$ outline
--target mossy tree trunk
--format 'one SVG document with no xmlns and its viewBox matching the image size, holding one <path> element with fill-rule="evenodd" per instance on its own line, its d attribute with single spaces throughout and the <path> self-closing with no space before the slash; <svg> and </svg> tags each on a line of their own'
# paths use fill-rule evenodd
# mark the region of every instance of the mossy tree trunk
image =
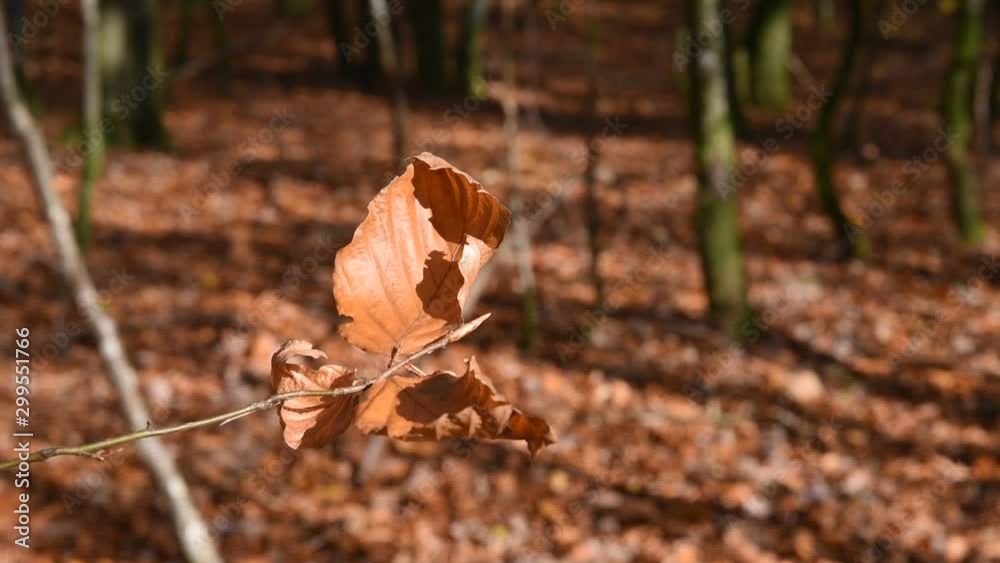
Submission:
<svg viewBox="0 0 1000 563">
<path fill-rule="evenodd" d="M 790 95 L 790 83 L 788 66 L 792 41 L 792 0 L 759 0 L 751 20 L 748 36 L 751 71 L 751 85 L 754 104 L 762 108 L 773 110 L 781 110 L 787 107 Z"/>
<path fill-rule="evenodd" d="M 845 40 L 841 60 L 830 96 L 820 113 L 816 127 L 811 140 L 811 149 L 816 186 L 821 205 L 831 222 L 844 254 L 861 258 L 870 255 L 869 243 L 862 230 L 852 223 L 843 212 L 838 196 L 834 179 L 834 148 L 836 136 L 835 123 L 840 103 L 850 82 L 856 59 L 864 20 L 863 0 L 849 0 L 850 21 L 847 36 Z"/>
<path fill-rule="evenodd" d="M 484 80 L 483 45 L 485 38 L 485 24 L 488 14 L 489 0 L 468 0 L 463 18 L 462 28 L 456 55 L 457 81 L 466 94 L 485 97 Z"/>
<path fill-rule="evenodd" d="M 733 23 L 723 20 L 724 34 L 727 39 L 725 43 L 725 62 L 727 93 L 730 111 L 730 117 L 734 132 L 737 137 L 744 138 L 749 132 L 742 106 L 747 102 L 746 90 L 747 74 L 747 50 L 735 40 Z"/>
<path fill-rule="evenodd" d="M 747 294 L 747 282 L 743 264 L 738 209 L 731 179 L 736 160 L 732 125 L 730 119 L 724 63 L 725 37 L 711 30 L 720 19 L 720 0 L 688 0 L 688 26 L 693 37 L 701 41 L 690 72 L 691 116 L 695 131 L 698 186 L 695 218 L 705 284 L 714 320 L 724 332 L 733 338 L 739 339 L 741 328 L 750 316 Z"/>
<path fill-rule="evenodd" d="M 100 71 L 103 88 L 102 115 L 111 120 L 112 128 L 106 139 L 109 144 L 163 148 L 169 147 L 170 140 L 162 118 L 165 72 L 158 28 L 158 4 L 156 0 L 105 0 L 100 3 Z"/>
<path fill-rule="evenodd" d="M 101 79 L 99 59 L 99 49 L 100 45 L 98 0 L 81 0 L 81 15 L 83 23 L 82 120 L 82 130 L 87 132 L 87 151 L 84 157 L 81 183 L 79 191 L 77 216 L 74 225 L 77 241 L 81 249 L 86 249 L 91 237 L 91 209 L 94 191 L 104 165 L 104 136 L 100 126 L 101 114 Z"/>
<path fill-rule="evenodd" d="M 945 152 L 945 162 L 952 185 L 952 209 L 953 219 L 963 240 L 970 244 L 980 244 L 985 236 L 985 227 L 978 205 L 978 181 L 969 149 L 973 134 L 972 100 L 977 64 L 983 39 L 985 0 L 960 0 L 957 13 L 957 26 L 953 41 L 953 59 L 947 86 L 944 94 L 942 115 L 945 128 L 954 139 Z"/>
</svg>

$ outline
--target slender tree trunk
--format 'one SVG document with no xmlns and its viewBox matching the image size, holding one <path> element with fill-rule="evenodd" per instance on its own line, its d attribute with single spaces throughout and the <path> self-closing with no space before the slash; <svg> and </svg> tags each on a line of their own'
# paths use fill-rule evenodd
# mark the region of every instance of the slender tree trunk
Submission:
<svg viewBox="0 0 1000 563">
<path fill-rule="evenodd" d="M 830 31 L 835 27 L 836 19 L 836 10 L 834 0 L 814 0 L 815 4 L 815 16 L 818 27 L 824 31 Z"/>
<path fill-rule="evenodd" d="M 0 45 L 0 92 L 11 127 L 25 152 L 39 206 L 46 218 L 59 257 L 64 278 L 78 308 L 86 313 L 85 317 L 95 336 L 99 352 L 108 370 L 111 381 L 117 391 L 130 428 L 141 429 L 150 423 L 151 417 L 140 392 L 137 375 L 128 360 L 114 320 L 104 311 L 82 256 L 75 244 L 69 218 L 53 185 L 53 168 L 45 140 L 24 103 L 18 90 L 10 54 L 6 45 Z M 221 563 L 222 559 L 206 526 L 191 497 L 188 487 L 171 454 L 157 438 L 137 444 L 138 454 L 150 471 L 153 481 L 168 501 L 175 530 L 185 558 L 192 563 Z M 92 0 L 82 0 L 84 11 L 97 12 Z M 0 37 L 6 37 L 6 24 L 0 11 Z"/>
<path fill-rule="evenodd" d="M 409 7 L 416 35 L 417 74 L 421 87 L 429 91 L 440 91 L 445 87 L 443 12 L 440 0 L 424 0 L 419 5 L 415 4 Z"/>
<path fill-rule="evenodd" d="M 518 278 L 522 295 L 522 332 L 520 344 L 523 351 L 530 351 L 535 345 L 538 323 L 538 297 L 533 262 L 533 256 L 528 226 L 525 216 L 525 206 L 520 177 L 519 134 L 519 111 L 516 95 L 516 60 L 514 36 L 514 0 L 503 0 L 503 29 L 508 43 L 505 55 L 504 68 L 505 93 L 502 102 L 504 117 L 504 127 L 507 149 L 507 164 L 509 179 L 509 195 L 512 214 L 514 218 L 511 233 L 513 256 L 518 272 Z"/>
<path fill-rule="evenodd" d="M 693 37 L 705 40 L 696 54 L 690 73 L 691 115 L 696 135 L 696 150 L 698 189 L 695 218 L 705 284 L 713 318 L 724 332 L 732 338 L 739 339 L 741 328 L 750 315 L 747 297 L 747 282 L 743 264 L 737 204 L 731 179 L 736 157 L 728 103 L 724 64 L 725 37 L 712 32 L 713 27 L 721 18 L 719 0 L 688 0 L 689 27 Z"/>
<path fill-rule="evenodd" d="M 988 31 L 980 52 L 974 92 L 975 136 L 974 149 L 981 154 L 986 155 L 992 150 L 992 133 L 995 114 L 993 99 L 996 82 L 994 62 L 1000 54 L 1000 45 L 996 38 L 990 38 Z M 992 14 L 987 7 L 985 11 L 987 21 Z"/>
<path fill-rule="evenodd" d="M 232 80 L 232 69 L 229 42 L 226 32 L 222 13 L 217 12 L 213 7 L 211 3 L 206 2 L 207 15 L 211 23 L 212 33 L 212 37 L 223 79 L 227 84 Z"/>
<path fill-rule="evenodd" d="M 1000 117 L 1000 46 L 998 46 L 997 51 L 992 63 L 992 68 L 990 84 L 989 103 L 989 124 L 986 132 L 987 142 L 987 147 L 991 150 L 994 145 L 993 125 Z"/>
<path fill-rule="evenodd" d="M 6 19 L 10 24 L 10 31 L 12 35 L 7 39 L 13 51 L 15 76 L 23 91 L 26 85 L 23 66 L 24 62 L 25 49 L 27 41 L 22 32 L 22 20 L 25 16 L 25 0 L 5 0 L 3 8 Z"/>
<path fill-rule="evenodd" d="M 760 107 L 772 110 L 781 110 L 787 107 L 790 96 L 790 83 L 788 67 L 792 41 L 792 0 L 759 0 L 753 15 L 748 35 L 751 70 L 752 91 L 754 103 Z"/>
<path fill-rule="evenodd" d="M 462 29 L 456 56 L 458 82 L 467 95 L 474 95 L 485 98 L 484 77 L 483 50 L 485 25 L 488 14 L 489 0 L 468 0 L 463 19 Z"/>
<path fill-rule="evenodd" d="M 977 245 L 985 238 L 985 226 L 977 203 L 979 188 L 973 160 L 969 152 L 973 134 L 972 100 L 976 69 L 983 37 L 983 16 L 985 0 L 960 0 L 957 14 L 957 28 L 954 36 L 952 65 L 948 82 L 944 95 L 942 115 L 945 129 L 955 138 L 945 153 L 945 161 L 952 184 L 952 209 L 953 219 L 963 240 L 967 243 Z"/>
<path fill-rule="evenodd" d="M 81 5 L 81 12 L 83 24 L 83 63 L 82 80 L 83 86 L 82 109 L 82 126 L 83 136 L 87 143 L 88 151 L 84 157 L 83 167 L 75 228 L 77 240 L 81 249 L 86 249 L 91 237 L 91 211 L 93 195 L 103 167 L 104 157 L 104 134 L 100 126 L 101 116 L 101 91 L 99 55 L 100 42 L 99 31 L 99 23 L 100 15 L 97 8 L 97 0 L 84 0 Z"/>
<path fill-rule="evenodd" d="M 584 177 L 585 198 L 584 202 L 590 263 L 590 277 L 595 290 L 595 306 L 603 306 L 605 297 L 604 288 L 599 266 L 601 249 L 600 244 L 601 227 L 600 220 L 600 206 L 598 198 L 597 171 L 601 152 L 596 148 L 600 129 L 599 103 L 600 99 L 598 61 L 600 40 L 597 7 L 596 0 L 588 0 L 586 7 L 587 27 L 586 31 L 587 55 L 589 69 L 588 76 L 588 112 L 593 129 L 587 140 L 587 160 Z"/>
<path fill-rule="evenodd" d="M 867 257 L 870 253 L 870 247 L 863 231 L 851 222 L 843 212 L 838 196 L 834 179 L 834 141 L 836 137 L 835 124 L 840 102 L 850 81 L 855 62 L 863 24 L 863 0 L 849 0 L 850 19 L 848 34 L 844 43 L 841 61 L 830 95 L 819 116 L 816 129 L 812 136 L 811 145 L 816 186 L 822 207 L 829 218 L 844 254 L 856 257 Z"/>
<path fill-rule="evenodd" d="M 392 32 L 389 22 L 385 22 L 387 29 L 383 30 L 378 28 L 382 25 L 376 21 L 369 0 L 358 0 L 358 8 L 359 18 L 361 22 L 360 28 L 363 30 L 376 29 L 376 37 L 372 37 L 370 42 L 365 49 L 364 68 L 361 77 L 362 88 L 373 89 L 382 74 L 382 42 L 378 37 L 385 32 L 391 34 Z M 393 41 L 392 36 L 388 40 Z"/>
<path fill-rule="evenodd" d="M 286 17 L 299 18 L 307 16 L 313 11 L 313 0 L 282 0 L 282 5 L 280 8 L 282 17 Z"/>
<path fill-rule="evenodd" d="M 748 129 L 743 107 L 747 100 L 747 76 L 748 58 L 746 48 L 741 46 L 739 42 L 734 39 L 733 22 L 723 20 L 724 34 L 728 39 L 725 43 L 725 62 L 727 93 L 732 125 L 736 136 L 741 138 L 747 135 Z"/>
<path fill-rule="evenodd" d="M 135 143 L 140 146 L 167 148 L 171 143 L 162 119 L 164 93 L 162 88 L 145 88 L 142 81 L 148 76 L 153 74 L 157 68 L 163 68 L 163 55 L 159 29 L 159 9 L 157 0 L 135 0 L 133 9 L 132 34 L 132 43 L 137 55 L 137 64 L 133 70 L 133 93 L 136 86 L 148 90 L 147 96 L 133 95 L 136 105 L 131 123 Z"/>
<path fill-rule="evenodd" d="M 195 6 L 200 0 L 178 0 L 179 8 L 179 26 L 176 46 L 173 58 L 173 65 L 178 66 L 187 63 L 190 57 L 190 53 L 191 33 Z"/>
<path fill-rule="evenodd" d="M 105 0 L 100 3 L 101 77 L 103 88 L 103 116 L 112 120 L 114 126 L 107 139 L 108 143 L 159 148 L 169 147 L 170 139 L 162 120 L 163 84 L 159 74 L 164 68 L 159 38 L 157 0 Z"/>
<path fill-rule="evenodd" d="M 850 148 L 855 151 L 857 158 L 861 156 L 861 144 L 859 140 L 859 126 L 868 94 L 871 89 L 871 81 L 874 75 L 873 70 L 882 42 L 881 36 L 877 35 L 878 29 L 877 23 L 880 19 L 886 0 L 863 1 L 862 8 L 862 17 L 863 23 L 858 51 L 856 67 L 860 69 L 860 77 L 856 80 L 856 84 L 851 88 L 853 94 L 847 96 L 846 103 L 845 117 L 835 147 L 840 148 Z"/>
<path fill-rule="evenodd" d="M 101 0 L 99 13 L 100 67 L 100 79 L 102 86 L 102 117 L 107 117 L 113 120 L 114 127 L 109 133 L 108 142 L 112 144 L 131 145 L 132 141 L 131 131 L 128 122 L 124 120 L 119 112 L 124 112 L 129 108 L 122 103 L 120 98 L 123 94 L 127 96 L 132 87 L 133 68 L 135 64 L 129 35 L 130 17 L 127 7 L 127 0 Z"/>
<path fill-rule="evenodd" d="M 346 56 L 341 46 L 342 43 L 351 44 L 352 38 L 348 29 L 348 18 L 345 12 L 346 4 L 345 0 L 326 0 L 326 15 L 329 32 L 335 47 L 335 57 L 340 72 L 344 74 L 358 73 L 359 66 L 356 59 Z"/>
<path fill-rule="evenodd" d="M 380 45 L 378 51 L 382 73 L 389 83 L 392 108 L 392 117 L 394 133 L 394 155 L 397 165 L 401 166 L 403 162 L 409 154 L 410 146 L 408 124 L 408 107 L 405 93 L 402 86 L 396 49 L 392 29 L 391 16 L 387 6 L 386 0 L 370 0 L 371 13 L 377 24 L 377 36 L 374 42 Z"/>
</svg>

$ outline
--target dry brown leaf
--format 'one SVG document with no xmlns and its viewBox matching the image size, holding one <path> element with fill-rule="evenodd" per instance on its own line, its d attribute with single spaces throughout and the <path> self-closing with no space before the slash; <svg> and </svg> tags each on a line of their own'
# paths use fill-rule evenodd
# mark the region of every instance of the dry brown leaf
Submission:
<svg viewBox="0 0 1000 563">
<path fill-rule="evenodd" d="M 470 288 L 478 273 L 501 243 L 511 220 L 511 213 L 471 177 L 434 155 L 423 153 L 415 158 L 405 171 L 380 192 L 370 204 L 368 216 L 358 227 L 351 242 L 337 253 L 333 278 L 334 294 L 340 314 L 352 319 L 340 326 L 340 334 L 353 345 L 372 353 L 409 356 L 462 323 L 462 310 Z"/>
<path fill-rule="evenodd" d="M 285 401 L 279 410 L 279 414 L 285 442 L 293 449 L 322 447 L 347 430 L 353 420 L 359 397 L 357 393 L 340 396 L 318 397 L 299 397 Z M 291 340 L 282 344 L 272 357 L 271 373 L 274 390 L 279 394 L 305 390 L 325 390 L 352 386 L 355 380 L 354 370 L 335 365 L 326 365 L 316 370 L 290 361 L 298 357 L 323 358 L 327 357 L 322 351 L 315 349 L 311 343 L 300 340 Z"/>
<path fill-rule="evenodd" d="M 488 378 L 483 375 L 474 357 L 468 360 L 466 373 L 460 377 L 451 372 L 441 371 L 425 377 L 400 375 L 377 382 L 368 391 L 358 407 L 355 424 L 363 433 L 376 433 L 403 440 L 438 440 L 444 437 L 525 440 L 532 455 L 541 448 L 555 441 L 548 424 L 542 419 L 525 415 L 497 392 Z"/>
</svg>

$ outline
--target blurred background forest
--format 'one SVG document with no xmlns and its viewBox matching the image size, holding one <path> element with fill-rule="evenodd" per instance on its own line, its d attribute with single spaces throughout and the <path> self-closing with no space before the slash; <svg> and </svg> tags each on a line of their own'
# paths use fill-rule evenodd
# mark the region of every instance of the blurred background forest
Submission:
<svg viewBox="0 0 1000 563">
<path fill-rule="evenodd" d="M 150 424 L 155 427 L 211 416 L 269 396 L 270 353 L 286 338 L 309 338 L 339 363 L 375 374 L 383 364 L 342 341 L 330 286 L 334 252 L 347 243 L 375 193 L 403 168 L 406 156 L 429 150 L 472 175 L 510 207 L 515 217 L 506 245 L 482 275 L 464 317 L 494 313 L 479 331 L 426 361 L 429 368 L 454 365 L 475 352 L 500 390 L 527 412 L 546 416 L 559 441 L 532 460 L 521 443 L 401 443 L 347 434 L 325 450 L 288 451 L 272 413 L 108 452 L 104 461 L 65 457 L 32 466 L 32 550 L 16 549 L 9 519 L 18 501 L 11 477 L 0 480 L 0 559 L 7 561 L 234 561 L 539 562 L 1000 561 L 1000 236 L 1000 165 L 995 124 L 1000 114 L 1000 4 L 983 0 L 4 0 L 3 103 L 8 116 L 0 130 L 0 331 L 9 342 L 23 325 L 33 334 L 32 427 L 36 446 L 92 442 Z M 212 538 L 192 552 L 174 524 L 185 501 L 200 513 Z M 13 451 L 14 380 L 0 380 L 0 458 Z M 187 501 L 159 493 L 162 477 L 180 473 L 191 492 Z M 112 319 L 127 354 L 117 358 L 109 346 Z M 2 345 L 3 365 L 14 365 L 13 347 Z"/>
</svg>

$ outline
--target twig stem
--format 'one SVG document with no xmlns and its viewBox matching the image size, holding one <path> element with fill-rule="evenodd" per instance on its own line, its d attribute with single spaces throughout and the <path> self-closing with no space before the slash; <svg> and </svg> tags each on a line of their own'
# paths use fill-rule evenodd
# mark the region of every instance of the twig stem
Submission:
<svg viewBox="0 0 1000 563">
<path fill-rule="evenodd" d="M 162 428 L 150 428 L 79 446 L 60 446 L 46 448 L 33 453 L 23 459 L 15 458 L 0 462 L 0 470 L 16 469 L 21 462 L 33 463 L 47 460 L 54 457 L 65 456 L 99 457 L 101 452 L 107 449 L 147 438 L 182 432 L 213 425 L 220 424 L 257 412 L 271 409 L 288 400 L 302 397 L 341 396 L 364 391 L 376 383 L 395 374 L 412 362 L 428 355 L 448 345 L 454 338 L 452 334 L 448 334 L 428 345 L 411 356 L 395 363 L 378 375 L 371 379 L 363 379 L 351 386 L 327 390 L 311 390 L 297 391 L 274 395 L 236 410 L 216 415 L 211 417 Z"/>
</svg>

